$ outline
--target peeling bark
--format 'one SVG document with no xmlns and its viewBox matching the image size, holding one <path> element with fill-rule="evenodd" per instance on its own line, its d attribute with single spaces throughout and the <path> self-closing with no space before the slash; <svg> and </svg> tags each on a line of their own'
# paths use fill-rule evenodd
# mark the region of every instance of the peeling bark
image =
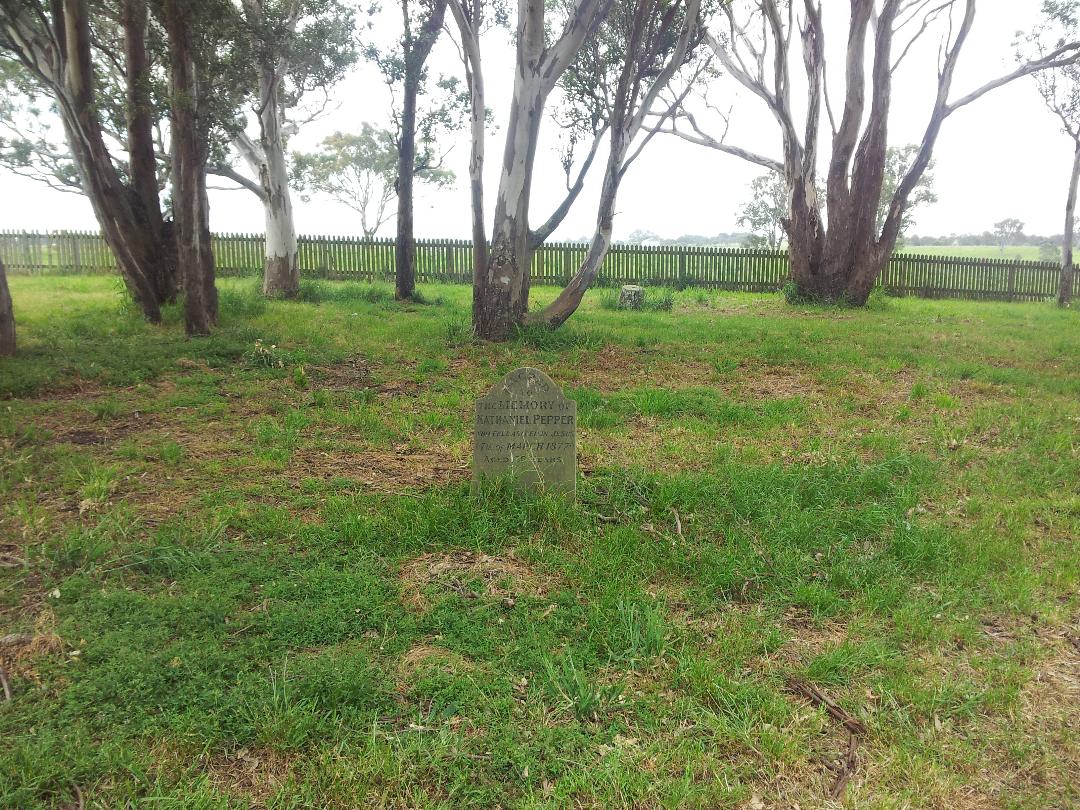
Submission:
<svg viewBox="0 0 1080 810">
<path fill-rule="evenodd" d="M 261 130 L 260 146 L 262 159 L 257 169 L 263 196 L 265 227 L 265 259 L 263 291 L 265 295 L 293 298 L 299 294 L 300 282 L 298 255 L 298 242 L 290 191 L 279 92 L 279 73 L 263 65 L 260 78 Z"/>
<path fill-rule="evenodd" d="M 202 90 L 202 83 L 192 49 L 190 9 L 182 0 L 164 0 L 164 16 L 170 59 L 170 92 L 173 157 L 173 199 L 179 260 L 183 271 L 185 326 L 188 335 L 207 335 L 216 323 L 218 306 L 209 224 L 209 207 L 206 185 L 206 167 L 209 150 L 207 124 L 199 109 Z"/>
<path fill-rule="evenodd" d="M 6 270 L 2 260 L 0 260 L 0 356 L 10 356 L 15 354 L 16 348 L 16 332 L 12 301 L 7 281 Z"/>
<path fill-rule="evenodd" d="M 289 185 L 284 114 L 281 95 L 281 84 L 290 67 L 286 59 L 272 57 L 268 43 L 260 41 L 258 72 L 259 91 L 257 112 L 260 131 L 257 143 L 242 132 L 235 136 L 234 145 L 258 180 L 257 184 L 224 167 L 215 168 L 213 172 L 223 174 L 256 194 L 263 204 L 265 229 L 263 294 L 267 296 L 293 298 L 299 294 L 300 284 L 297 234 Z M 243 9 L 254 30 L 260 30 L 264 21 L 264 0 L 243 0 Z M 294 2 L 290 8 L 287 24 L 294 32 L 300 12 L 300 3 Z"/>
<path fill-rule="evenodd" d="M 528 309 L 531 256 L 528 218 L 532 177 L 540 125 L 546 99 L 565 70 L 572 62 L 586 36 L 594 32 L 610 9 L 612 0 L 578 0 L 560 37 L 548 48 L 544 47 L 545 8 L 542 0 L 519 0 L 515 79 L 489 253 L 486 264 L 474 274 L 473 326 L 476 335 L 489 340 L 506 340 L 522 321 Z"/>
<path fill-rule="evenodd" d="M 1073 293 L 1074 263 L 1073 259 L 1075 224 L 1075 212 L 1080 181 L 1080 139 L 1076 139 L 1074 158 L 1066 206 L 1065 224 L 1062 249 L 1062 267 L 1057 302 L 1060 307 L 1070 307 Z"/>
</svg>

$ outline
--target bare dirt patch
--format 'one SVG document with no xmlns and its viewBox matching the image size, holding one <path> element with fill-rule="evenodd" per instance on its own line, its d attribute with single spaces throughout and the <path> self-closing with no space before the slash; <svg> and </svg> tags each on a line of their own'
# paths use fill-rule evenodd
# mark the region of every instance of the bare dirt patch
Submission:
<svg viewBox="0 0 1080 810">
<path fill-rule="evenodd" d="M 308 366 L 306 370 L 315 388 L 329 390 L 351 390 L 371 388 L 373 376 L 371 367 L 365 359 L 360 357 L 353 357 L 341 363 L 329 366 Z"/>
<path fill-rule="evenodd" d="M 520 596 L 541 597 L 548 591 L 547 583 L 526 563 L 516 557 L 512 551 L 496 556 L 470 551 L 459 550 L 450 552 L 426 554 L 405 564 L 400 575 L 402 596 L 406 605 L 417 611 L 426 611 L 431 606 L 425 591 L 436 590 L 455 593 L 467 598 L 474 598 L 479 595 L 507 600 L 512 600 Z M 470 585 L 480 582 L 480 593 Z"/>
</svg>

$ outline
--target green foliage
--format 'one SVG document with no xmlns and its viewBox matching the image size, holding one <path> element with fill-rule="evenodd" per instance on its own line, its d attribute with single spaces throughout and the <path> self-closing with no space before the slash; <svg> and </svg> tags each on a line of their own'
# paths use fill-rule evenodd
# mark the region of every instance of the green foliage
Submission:
<svg viewBox="0 0 1080 810">
<path fill-rule="evenodd" d="M 737 221 L 739 225 L 749 229 L 751 236 L 746 243 L 751 247 L 780 248 L 786 243 L 786 237 L 782 222 L 788 215 L 789 191 L 785 177 L 775 172 L 771 172 L 753 179 L 750 187 L 751 199 L 742 208 Z"/>
<path fill-rule="evenodd" d="M 357 134 L 336 132 L 324 138 L 319 151 L 293 155 L 293 183 L 307 194 L 314 192 L 325 194 L 356 211 L 360 216 L 360 227 L 365 238 L 372 238 L 381 226 L 393 217 L 394 211 L 389 204 L 394 198 L 398 164 L 397 138 L 393 132 L 364 123 Z M 422 138 L 417 148 L 416 179 L 437 186 L 449 186 L 454 180 L 453 172 L 435 166 L 434 142 Z"/>
<path fill-rule="evenodd" d="M 880 232 L 883 226 L 896 191 L 918 154 L 920 148 L 918 144 L 911 144 L 901 147 L 887 147 L 882 190 L 876 216 L 876 229 Z M 932 159 L 926 170 L 915 185 L 908 197 L 907 204 L 903 211 L 899 233 L 900 240 L 908 232 L 913 221 L 915 212 L 918 208 L 936 203 L 939 199 L 934 189 L 934 163 Z"/>
</svg>

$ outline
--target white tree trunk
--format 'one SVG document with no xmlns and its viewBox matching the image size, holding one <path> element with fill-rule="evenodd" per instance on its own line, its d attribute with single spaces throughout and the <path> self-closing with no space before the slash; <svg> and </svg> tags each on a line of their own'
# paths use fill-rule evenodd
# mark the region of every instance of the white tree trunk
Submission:
<svg viewBox="0 0 1080 810">
<path fill-rule="evenodd" d="M 1062 266 L 1058 297 L 1058 305 L 1065 308 L 1070 305 L 1073 292 L 1074 263 L 1073 258 L 1075 223 L 1075 212 L 1080 181 L 1080 140 L 1076 140 L 1074 159 L 1066 207 L 1066 213 L 1062 252 Z"/>
<path fill-rule="evenodd" d="M 265 240 L 264 295 L 294 297 L 299 293 L 299 274 L 297 236 L 291 198 L 277 76 L 281 75 L 280 71 L 263 65 L 260 78 L 261 130 L 258 175 L 264 194 Z"/>
</svg>

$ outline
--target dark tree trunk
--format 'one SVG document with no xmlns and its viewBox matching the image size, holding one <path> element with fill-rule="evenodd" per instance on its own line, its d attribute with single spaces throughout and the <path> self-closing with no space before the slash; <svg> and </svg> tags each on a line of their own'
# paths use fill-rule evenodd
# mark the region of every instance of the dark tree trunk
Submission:
<svg viewBox="0 0 1080 810">
<path fill-rule="evenodd" d="M 402 44 L 404 68 L 403 103 L 398 141 L 399 159 L 396 188 L 398 199 L 397 230 L 395 244 L 396 271 L 395 278 L 395 295 L 398 300 L 412 299 L 415 293 L 414 185 L 416 162 L 417 101 L 425 63 L 442 29 L 448 0 L 432 0 L 429 14 L 423 21 L 415 38 L 412 33 L 409 5 L 406 0 L 402 4 L 402 10 L 405 34 Z"/>
<path fill-rule="evenodd" d="M 397 200 L 397 215 L 395 249 L 396 268 L 395 277 L 395 297 L 399 300 L 411 299 L 415 293 L 415 263 L 414 212 L 414 177 L 416 165 L 416 106 L 419 87 L 419 73 L 414 74 L 410 63 L 415 61 L 407 58 L 405 82 L 398 147 L 399 155 L 396 186 Z"/>
<path fill-rule="evenodd" d="M 1080 140 L 1077 140 L 1074 155 L 1074 159 L 1066 207 L 1066 214 L 1062 250 L 1062 265 L 1058 295 L 1058 304 L 1061 308 L 1070 306 L 1073 293 L 1074 263 L 1073 258 L 1075 223 L 1075 212 L 1080 181 Z"/>
<path fill-rule="evenodd" d="M 5 267 L 2 260 L 0 260 L 0 356 L 9 356 L 14 355 L 16 348 L 16 334 L 12 300 L 8 286 Z"/>
<path fill-rule="evenodd" d="M 173 157 L 173 203 L 178 256 L 183 275 L 185 326 L 188 335 L 208 335 L 217 320 L 217 293 L 214 281 L 214 260 L 210 244 L 209 213 L 206 185 L 206 166 L 208 154 L 208 136 L 205 120 L 200 116 L 201 84 L 192 48 L 190 9 L 180 0 L 166 0 L 164 16 L 170 55 L 170 93 Z"/>
<path fill-rule="evenodd" d="M 136 303 L 147 319 L 153 322 L 160 321 L 163 279 L 169 277 L 167 257 L 162 250 L 161 231 L 153 227 L 152 216 L 147 215 L 139 194 L 122 181 L 114 166 L 104 140 L 94 93 L 90 48 L 90 34 L 87 3 L 77 0 L 65 0 L 53 4 L 53 24 L 56 36 L 64 45 L 62 70 L 49 78 L 84 190 L 91 202 L 106 242 L 115 256 L 122 276 Z"/>
<path fill-rule="evenodd" d="M 146 47 L 148 16 L 146 3 L 141 0 L 122 0 L 121 21 L 124 32 L 126 76 L 127 130 L 130 184 L 132 194 L 136 201 L 136 214 L 144 219 L 144 227 L 148 235 L 158 235 L 160 261 L 156 269 L 155 282 L 159 303 L 175 300 L 179 285 L 176 257 L 176 245 L 171 229 L 166 227 L 160 206 L 156 156 L 153 129 L 155 117 L 150 91 L 151 73 Z"/>
</svg>

